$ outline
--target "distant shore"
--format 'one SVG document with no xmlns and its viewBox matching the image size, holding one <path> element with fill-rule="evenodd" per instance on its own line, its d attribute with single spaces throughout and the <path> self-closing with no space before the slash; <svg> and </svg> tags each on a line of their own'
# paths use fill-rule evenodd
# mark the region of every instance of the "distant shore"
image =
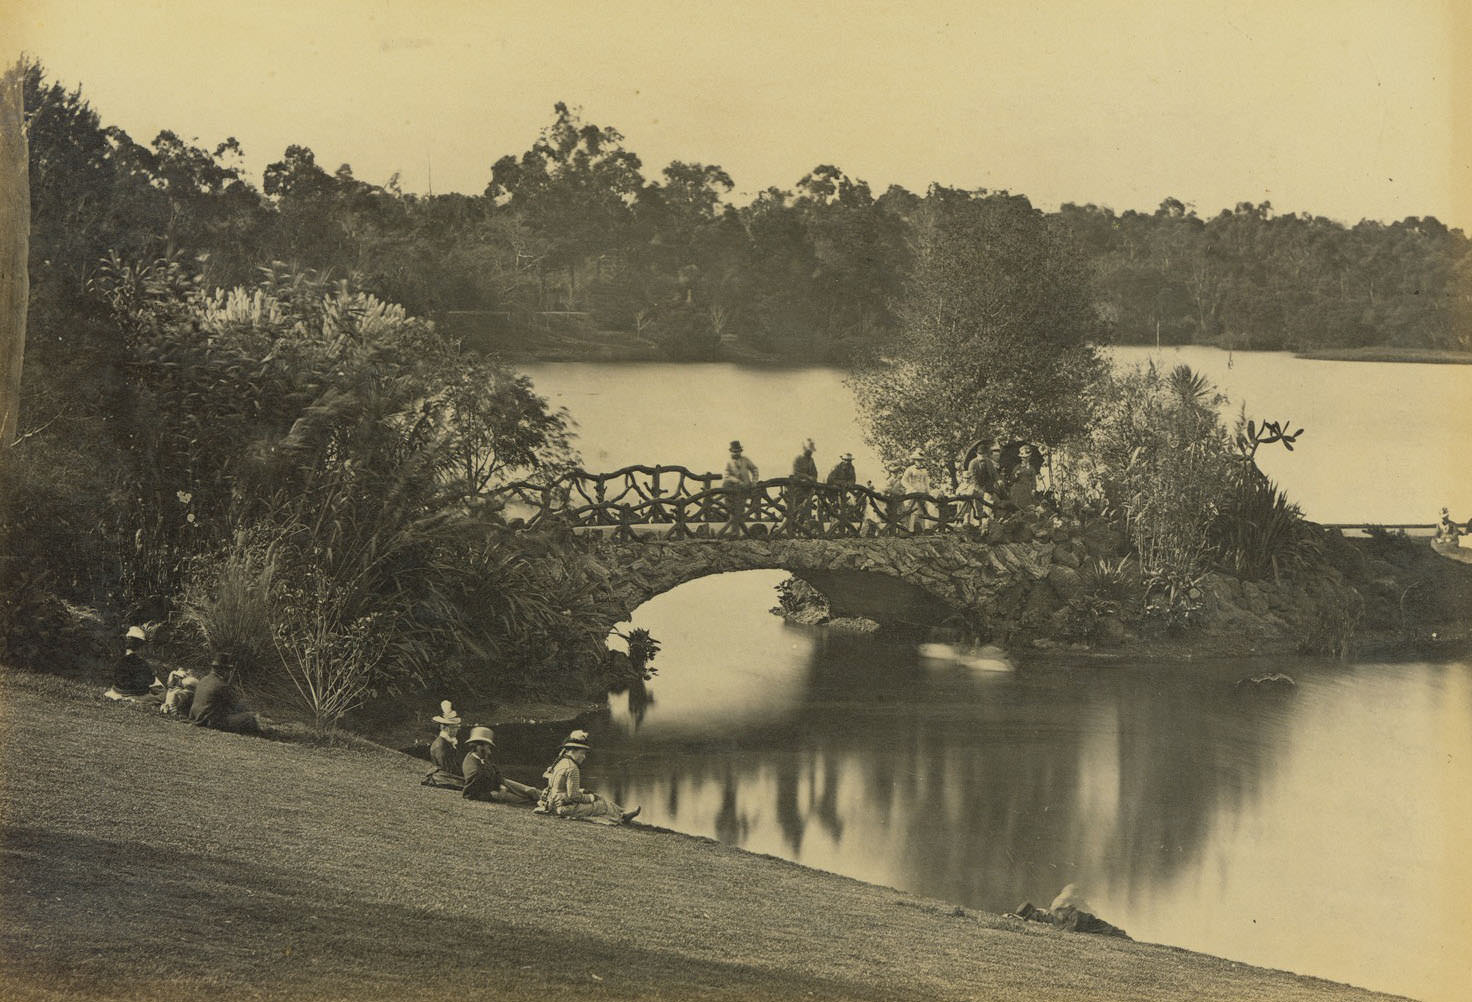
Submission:
<svg viewBox="0 0 1472 1002">
<path fill-rule="evenodd" d="M 1472 364 L 1472 352 L 1414 348 L 1375 347 L 1348 349 L 1327 349 L 1318 351 L 1295 353 L 1296 358 L 1315 360 L 1342 361 L 1426 363 L 1435 364 Z"/>
<path fill-rule="evenodd" d="M 784 367 L 828 366 L 836 363 L 814 359 L 800 359 L 762 352 L 740 345 L 723 345 L 718 357 L 710 359 L 679 359 L 668 357 L 651 342 L 618 332 L 609 332 L 610 338 L 605 343 L 586 339 L 579 341 L 563 339 L 544 343 L 526 343 L 514 340 L 488 345 L 484 348 L 515 364 L 531 364 L 557 362 L 608 363 L 648 362 L 726 362 L 748 365 Z M 1276 351 L 1272 353 L 1308 360 L 1450 364 L 1472 364 L 1472 352 L 1422 348 L 1401 348 L 1389 346 L 1371 346 L 1358 348 L 1329 348 L 1305 352 Z M 1218 350 L 1259 353 L 1261 349 L 1230 349 L 1220 343 L 1162 345 L 1161 348 L 1214 348 Z M 1154 344 L 1145 342 L 1121 342 L 1103 347 L 1154 348 Z"/>
</svg>

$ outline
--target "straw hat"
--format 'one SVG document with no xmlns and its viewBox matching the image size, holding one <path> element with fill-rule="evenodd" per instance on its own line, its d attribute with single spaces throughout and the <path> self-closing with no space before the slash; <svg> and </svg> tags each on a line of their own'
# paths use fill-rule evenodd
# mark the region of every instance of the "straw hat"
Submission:
<svg viewBox="0 0 1472 1002">
<path fill-rule="evenodd" d="M 142 642 L 146 643 L 148 639 L 144 630 L 139 626 L 130 626 L 124 635 L 126 641 Z"/>
<path fill-rule="evenodd" d="M 815 442 L 811 437 L 804 440 L 802 448 L 806 452 L 810 453 L 815 451 Z"/>
<path fill-rule="evenodd" d="M 852 462 L 854 458 L 852 452 L 846 452 L 840 457 L 842 461 Z"/>
<path fill-rule="evenodd" d="M 570 748 L 588 750 L 590 749 L 589 738 L 588 733 L 584 730 L 573 730 L 560 746 L 564 749 Z"/>
<path fill-rule="evenodd" d="M 466 744 L 474 744 L 480 742 L 490 745 L 495 748 L 494 733 L 491 728 L 483 726 L 472 727 L 466 740 Z"/>
<path fill-rule="evenodd" d="M 459 726 L 462 722 L 458 712 L 454 709 L 450 700 L 443 700 L 440 705 L 442 714 L 432 717 L 433 722 L 447 726 Z"/>
</svg>

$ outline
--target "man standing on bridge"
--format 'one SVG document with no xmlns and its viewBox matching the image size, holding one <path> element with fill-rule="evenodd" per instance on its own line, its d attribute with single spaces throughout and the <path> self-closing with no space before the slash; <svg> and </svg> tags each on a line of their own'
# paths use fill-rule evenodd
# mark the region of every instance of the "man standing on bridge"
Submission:
<svg viewBox="0 0 1472 1002">
<path fill-rule="evenodd" d="M 790 530 L 797 530 L 810 523 L 812 516 L 813 489 L 803 484 L 791 486 L 788 492 L 788 508 L 787 517 Z M 801 453 L 793 460 L 792 476 L 794 480 L 816 483 L 818 479 L 818 468 L 814 459 L 815 445 L 813 439 L 809 438 L 803 444 Z"/>
<path fill-rule="evenodd" d="M 728 496 L 729 522 L 722 534 L 744 535 L 744 525 L 750 493 L 749 488 L 759 480 L 758 466 L 743 454 L 742 446 L 738 439 L 730 442 L 730 458 L 725 468 L 722 484 L 724 488 L 740 488 L 741 490 Z"/>
</svg>

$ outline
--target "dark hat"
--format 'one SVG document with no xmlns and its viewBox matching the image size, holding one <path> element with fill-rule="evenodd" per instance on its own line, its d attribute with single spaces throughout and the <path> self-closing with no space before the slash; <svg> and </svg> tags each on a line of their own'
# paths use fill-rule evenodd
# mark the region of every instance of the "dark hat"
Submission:
<svg viewBox="0 0 1472 1002">
<path fill-rule="evenodd" d="M 742 452 L 742 446 L 738 439 L 730 442 L 730 451 L 735 452 Z"/>
</svg>

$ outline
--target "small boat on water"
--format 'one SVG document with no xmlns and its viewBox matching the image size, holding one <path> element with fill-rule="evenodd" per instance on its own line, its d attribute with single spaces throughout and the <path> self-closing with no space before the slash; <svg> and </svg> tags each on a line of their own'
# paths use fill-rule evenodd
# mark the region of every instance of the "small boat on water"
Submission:
<svg viewBox="0 0 1472 1002">
<path fill-rule="evenodd" d="M 1472 564 L 1472 537 L 1463 535 L 1455 538 L 1443 537 L 1433 538 L 1430 542 L 1432 549 L 1442 556 L 1465 563 Z"/>
<path fill-rule="evenodd" d="M 1012 671 L 1014 667 L 1003 649 L 995 645 L 976 646 L 939 643 L 925 643 L 918 646 L 919 655 L 928 660 L 958 663 L 977 671 L 1005 672 Z"/>
</svg>

